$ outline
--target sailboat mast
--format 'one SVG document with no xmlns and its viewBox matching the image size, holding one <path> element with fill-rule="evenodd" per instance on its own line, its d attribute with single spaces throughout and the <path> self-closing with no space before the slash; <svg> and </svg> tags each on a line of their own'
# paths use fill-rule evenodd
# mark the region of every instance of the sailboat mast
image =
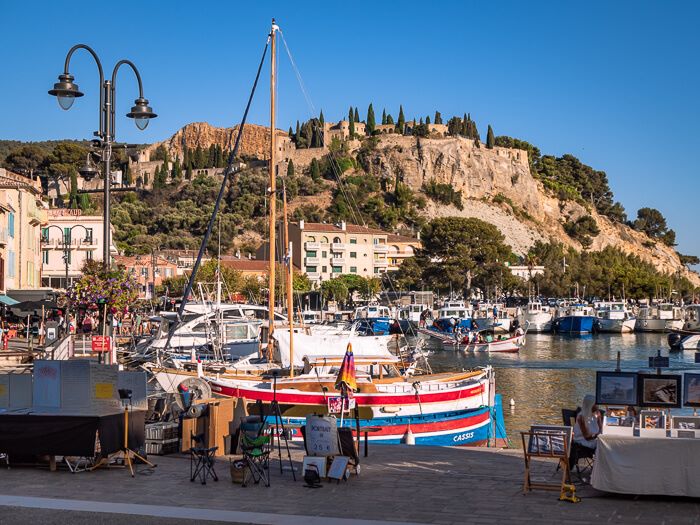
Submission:
<svg viewBox="0 0 700 525">
<path fill-rule="evenodd" d="M 294 377 L 294 357 L 293 334 L 293 260 L 292 243 L 289 239 L 287 206 L 286 185 L 283 178 L 283 208 L 284 230 L 284 238 L 287 244 L 287 254 L 286 258 L 288 266 L 288 270 L 286 286 L 287 302 L 287 310 L 289 330 L 290 366 L 290 377 Z"/>
<path fill-rule="evenodd" d="M 276 243 L 276 150 L 275 122 L 276 94 L 276 34 L 277 26 L 273 17 L 271 26 L 270 37 L 271 61 L 270 102 L 270 130 L 271 134 L 270 147 L 270 160 L 269 169 L 270 179 L 269 234 L 269 290 L 268 294 L 269 310 L 268 351 L 271 350 L 272 337 L 274 330 L 275 296 L 275 263 L 276 255 L 275 251 Z"/>
</svg>

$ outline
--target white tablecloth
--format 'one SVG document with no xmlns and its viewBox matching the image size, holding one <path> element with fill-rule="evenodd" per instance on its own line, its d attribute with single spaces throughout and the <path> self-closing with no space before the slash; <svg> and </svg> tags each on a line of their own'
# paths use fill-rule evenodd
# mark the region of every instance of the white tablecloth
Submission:
<svg viewBox="0 0 700 525">
<path fill-rule="evenodd" d="M 648 495 L 666 495 L 700 497 L 700 439 L 664 438 L 648 438 L 606 435 L 599 436 L 591 482 L 592 486 L 599 490 L 618 493 Z"/>
</svg>

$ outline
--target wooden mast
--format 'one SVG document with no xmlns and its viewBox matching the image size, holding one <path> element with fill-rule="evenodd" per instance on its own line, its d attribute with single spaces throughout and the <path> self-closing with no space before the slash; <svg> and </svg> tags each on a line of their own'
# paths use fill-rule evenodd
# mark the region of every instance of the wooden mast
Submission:
<svg viewBox="0 0 700 525">
<path fill-rule="evenodd" d="M 287 254 L 286 258 L 288 266 L 288 271 L 286 279 L 287 309 L 289 332 L 290 370 L 290 377 L 294 377 L 294 356 L 293 333 L 293 313 L 294 309 L 293 300 L 293 251 L 292 243 L 289 238 L 288 224 L 287 203 L 285 178 L 283 180 L 283 208 L 284 230 L 284 238 L 287 244 Z"/>
<path fill-rule="evenodd" d="M 270 129 L 271 133 L 269 173 L 270 177 L 269 232 L 269 290 L 268 294 L 269 310 L 268 351 L 268 356 L 271 356 L 271 347 L 274 328 L 275 298 L 276 220 L 276 140 L 275 132 L 276 80 L 276 34 L 277 26 L 273 17 L 270 32 L 271 66 L 270 97 Z"/>
</svg>

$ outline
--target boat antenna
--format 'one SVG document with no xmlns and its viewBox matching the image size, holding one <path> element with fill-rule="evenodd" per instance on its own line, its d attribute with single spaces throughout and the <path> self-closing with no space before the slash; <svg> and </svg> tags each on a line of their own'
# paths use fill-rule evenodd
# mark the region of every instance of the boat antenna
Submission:
<svg viewBox="0 0 700 525">
<path fill-rule="evenodd" d="M 164 350 L 169 348 L 171 340 L 178 325 L 181 321 L 186 305 L 194 283 L 212 231 L 227 185 L 229 176 L 231 176 L 235 173 L 234 164 L 241 142 L 247 118 L 260 76 L 270 41 L 269 37 L 263 51 L 256 75 L 239 128 L 234 147 L 230 154 L 227 165 L 223 173 L 223 178 L 219 192 L 216 199 L 214 209 L 208 223 L 207 229 L 201 243 L 197 257 L 188 282 L 185 291 L 183 298 L 177 312 L 177 321 L 170 327 Z"/>
</svg>

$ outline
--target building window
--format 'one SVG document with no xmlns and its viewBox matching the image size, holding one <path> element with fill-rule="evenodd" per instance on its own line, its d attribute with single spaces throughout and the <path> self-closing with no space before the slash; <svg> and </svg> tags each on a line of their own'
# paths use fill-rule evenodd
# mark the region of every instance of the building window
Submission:
<svg viewBox="0 0 700 525">
<path fill-rule="evenodd" d="M 375 274 L 379 274 L 381 270 L 379 267 L 374 267 L 374 272 Z"/>
<path fill-rule="evenodd" d="M 332 266 L 332 273 L 342 273 L 342 266 Z"/>
<path fill-rule="evenodd" d="M 327 272 L 327 266 L 322 266 L 322 272 L 325 273 Z"/>
<path fill-rule="evenodd" d="M 306 272 L 309 273 L 316 273 L 317 271 L 317 267 L 315 266 L 306 266 Z"/>
<path fill-rule="evenodd" d="M 141 275 L 146 278 L 148 278 L 149 274 L 149 272 L 148 267 L 142 267 L 141 270 Z"/>
<path fill-rule="evenodd" d="M 43 250 L 42 253 L 42 264 L 48 264 L 49 262 L 49 251 L 47 250 Z"/>
<path fill-rule="evenodd" d="M 306 257 L 312 258 L 316 258 L 317 256 L 317 252 L 315 251 L 308 251 L 307 249 L 306 253 Z"/>
<path fill-rule="evenodd" d="M 350 240 L 350 244 L 357 244 L 357 239 L 355 238 L 351 238 Z"/>
<path fill-rule="evenodd" d="M 44 242 L 48 242 L 49 238 L 49 229 L 48 227 L 45 227 L 41 228 L 41 237 Z"/>
<path fill-rule="evenodd" d="M 173 273 L 173 272 L 172 268 L 165 268 L 164 271 L 164 275 L 167 279 L 168 278 L 172 277 Z"/>
<path fill-rule="evenodd" d="M 350 258 L 357 258 L 357 252 L 350 252 Z"/>
<path fill-rule="evenodd" d="M 322 251 L 322 257 L 325 258 L 327 257 L 327 251 Z"/>
<path fill-rule="evenodd" d="M 331 255 L 332 259 L 341 259 L 343 258 L 343 254 L 341 253 L 332 253 Z"/>
<path fill-rule="evenodd" d="M 93 261 L 93 252 L 91 251 L 87 251 L 86 254 L 86 259 L 91 261 L 92 259 Z"/>
<path fill-rule="evenodd" d="M 8 216 L 8 233 L 10 237 L 14 238 L 15 229 L 14 227 L 15 223 L 14 218 L 14 212 L 10 212 Z M 14 275 L 10 276 L 13 277 Z"/>
<path fill-rule="evenodd" d="M 341 239 L 339 237 L 335 237 L 333 240 L 333 243 L 341 243 Z"/>
<path fill-rule="evenodd" d="M 357 273 L 357 267 L 353 266 L 351 267 L 350 268 L 350 272 L 353 273 Z"/>
<path fill-rule="evenodd" d="M 315 242 L 316 240 L 315 236 L 310 236 L 307 238 L 308 242 Z"/>
<path fill-rule="evenodd" d="M 71 228 L 67 227 L 64 227 L 64 242 L 65 244 L 69 244 L 71 241 Z"/>
<path fill-rule="evenodd" d="M 92 244 L 93 240 L 93 229 L 91 228 L 86 228 L 87 231 L 86 232 L 85 242 L 89 244 Z"/>
</svg>

